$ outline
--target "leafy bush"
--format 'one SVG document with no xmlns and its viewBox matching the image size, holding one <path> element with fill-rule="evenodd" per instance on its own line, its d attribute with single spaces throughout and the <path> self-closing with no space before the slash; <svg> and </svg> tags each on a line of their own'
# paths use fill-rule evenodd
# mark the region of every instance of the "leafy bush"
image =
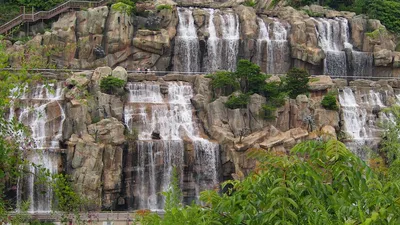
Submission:
<svg viewBox="0 0 400 225">
<path fill-rule="evenodd" d="M 156 8 L 157 11 L 162 11 L 160 10 L 166 9 L 171 10 L 172 8 L 172 6 L 167 4 L 159 4 L 161 5 L 157 5 Z"/>
<path fill-rule="evenodd" d="M 288 5 L 289 5 L 295 8 L 301 7 L 302 6 L 309 5 L 315 2 L 313 1 L 315 0 L 289 0 L 287 1 Z"/>
<path fill-rule="evenodd" d="M 135 4 L 128 0 L 119 0 L 119 1 L 111 6 L 112 9 L 119 12 L 124 13 L 128 13 L 126 14 L 131 15 L 135 14 L 136 10 L 136 8 Z"/>
<path fill-rule="evenodd" d="M 220 95 L 228 95 L 235 91 L 240 87 L 239 83 L 232 72 L 224 71 L 218 71 L 213 74 L 205 76 L 212 79 L 211 84 L 214 91 L 213 94 L 215 94 L 215 92 L 219 92 Z"/>
<path fill-rule="evenodd" d="M 100 83 L 100 86 L 101 92 L 109 94 L 115 94 L 119 93 L 119 89 L 120 90 L 124 87 L 126 83 L 125 81 L 115 77 L 109 76 L 104 78 L 103 78 Z"/>
<path fill-rule="evenodd" d="M 400 169 L 400 163 L 396 161 L 395 166 L 389 169 L 389 175 L 381 174 L 361 160 L 348 150 L 344 144 L 336 140 L 324 141 L 309 141 L 301 142 L 291 149 L 289 154 L 273 151 L 266 151 L 262 149 L 249 149 L 246 154 L 251 158 L 258 161 L 257 169 L 248 176 L 242 180 L 229 180 L 222 185 L 226 192 L 222 194 L 215 190 L 203 191 L 199 200 L 204 201 L 206 208 L 199 205 L 183 206 L 175 203 L 173 208 L 167 207 L 162 218 L 156 213 L 141 213 L 140 224 L 144 225 L 151 224 L 246 224 L 250 225 L 261 224 L 325 224 L 329 225 L 338 224 L 400 224 L 400 210 L 398 180 L 398 176 Z"/>
<path fill-rule="evenodd" d="M 236 96 L 234 95 L 230 96 L 228 100 L 225 104 L 226 107 L 232 109 L 242 108 L 246 108 L 248 103 L 249 103 L 250 98 L 248 94 L 245 94 L 241 93 L 241 94 Z"/>
<path fill-rule="evenodd" d="M 323 17 L 324 15 L 325 14 L 315 12 L 307 9 L 303 10 L 303 11 L 309 15 L 307 16 L 314 17 Z"/>
<path fill-rule="evenodd" d="M 237 78 L 241 80 L 240 84 L 242 92 L 245 93 L 249 92 L 256 93 L 257 93 L 261 94 L 265 84 L 266 75 L 262 73 L 260 67 L 256 64 L 253 63 L 248 60 L 242 60 L 239 60 L 235 74 Z"/>
<path fill-rule="evenodd" d="M 246 0 L 244 3 L 245 6 L 252 7 L 254 8 L 256 5 L 257 4 L 256 1 L 252 0 Z"/>
<path fill-rule="evenodd" d="M 321 100 L 321 104 L 325 109 L 332 110 L 338 110 L 339 108 L 337 104 L 336 97 L 337 96 L 333 93 L 331 92 L 324 96 L 324 97 L 322 101 Z"/>
<path fill-rule="evenodd" d="M 308 92 L 308 88 L 309 76 L 310 76 L 306 70 L 298 68 L 293 68 L 288 71 L 286 79 L 286 89 L 288 92 L 290 98 L 296 98 L 298 95 L 307 93 Z"/>
</svg>

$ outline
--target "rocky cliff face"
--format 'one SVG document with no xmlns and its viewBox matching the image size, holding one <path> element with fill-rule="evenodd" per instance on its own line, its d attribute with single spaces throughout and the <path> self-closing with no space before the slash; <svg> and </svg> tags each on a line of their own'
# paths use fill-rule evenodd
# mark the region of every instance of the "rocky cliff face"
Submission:
<svg viewBox="0 0 400 225">
<path fill-rule="evenodd" d="M 140 68 L 148 68 L 161 71 L 169 70 L 195 72 L 221 69 L 234 70 L 236 60 L 240 58 L 249 59 L 259 64 L 266 73 L 284 74 L 291 66 L 304 67 L 314 74 L 326 74 L 340 76 L 378 76 L 387 77 L 399 75 L 399 53 L 395 51 L 396 43 L 395 36 L 389 33 L 380 22 L 354 13 L 329 10 L 316 5 L 308 6 L 301 10 L 296 10 L 290 7 L 276 7 L 272 10 L 268 10 L 268 5 L 257 5 L 255 9 L 242 5 L 238 2 L 208 3 L 184 2 L 178 3 L 186 7 L 176 7 L 176 3 L 171 1 L 157 4 L 167 4 L 173 7 L 156 10 L 154 5 L 144 4 L 138 6 L 142 13 L 132 16 L 112 8 L 102 7 L 64 14 L 54 23 L 50 32 L 39 34 L 24 46 L 17 42 L 9 48 L 9 52 L 19 52 L 29 56 L 33 54 L 27 46 L 41 47 L 42 52 L 35 51 L 35 54 L 41 54 L 44 60 L 59 67 L 78 68 L 86 69 L 101 66 L 115 67 L 119 65 L 129 70 Z M 13 57 L 12 66 L 20 66 L 20 58 Z M 310 17 L 307 12 L 321 17 Z M 196 6 L 199 8 L 188 8 L 188 6 Z"/>
<path fill-rule="evenodd" d="M 64 14 L 54 23 L 52 31 L 37 35 L 27 43 L 8 43 L 8 51 L 14 53 L 11 59 L 12 66 L 19 67 L 23 57 L 42 60 L 38 66 L 50 63 L 61 67 L 86 69 L 91 68 L 96 70 L 71 74 L 65 82 L 62 98 L 46 98 L 44 127 L 40 137 L 50 139 L 66 152 L 66 163 L 54 162 L 54 172 L 64 170 L 71 175 L 76 188 L 90 200 L 90 209 L 121 210 L 143 208 L 160 209 L 164 201 L 157 194 L 168 186 L 172 168 L 176 167 L 181 176 L 181 182 L 185 202 L 195 201 L 200 190 L 215 188 L 219 181 L 232 178 L 239 179 L 255 168 L 256 162 L 246 158 L 246 151 L 252 148 L 262 148 L 268 151 L 286 152 L 301 140 L 320 138 L 339 138 L 346 141 L 353 151 L 367 159 L 362 147 L 376 145 L 381 130 L 377 125 L 382 118 L 391 119 L 381 110 L 397 102 L 395 88 L 400 87 L 397 80 L 373 82 L 362 80 L 352 82 L 348 85 L 346 80 L 332 79 L 328 76 L 319 76 L 310 82 L 310 96 L 300 95 L 288 101 L 276 111 L 276 120 L 270 121 L 261 120 L 259 113 L 266 98 L 253 94 L 246 109 L 229 109 L 224 105 L 228 97 L 213 95 L 209 79 L 201 75 L 191 76 L 171 73 L 160 78 L 154 74 L 128 74 L 126 69 L 149 68 L 156 70 L 173 70 L 191 72 L 211 72 L 219 69 L 234 70 L 238 59 L 245 58 L 259 64 L 264 72 L 279 74 L 285 73 L 292 66 L 304 67 L 314 74 L 327 74 L 339 76 L 399 76 L 400 53 L 395 52 L 395 38 L 377 21 L 347 12 L 337 12 L 313 5 L 305 9 L 322 17 L 316 18 L 310 17 L 303 11 L 281 6 L 269 12 L 268 5 L 257 5 L 256 10 L 242 5 L 235 1 L 201 3 L 188 1 L 180 2 L 180 6 L 198 6 L 194 7 L 178 7 L 171 1 L 157 2 L 174 6 L 156 11 L 153 5 L 141 5 L 148 13 L 133 17 L 116 10 L 102 7 Z M 110 75 L 129 82 L 119 96 L 100 92 L 100 80 Z M 322 97 L 330 90 L 339 90 L 340 111 L 325 110 L 320 104 Z M 269 81 L 280 81 L 279 76 L 273 76 Z M 49 204 L 49 199 L 41 201 L 44 205 Z M 44 210 L 42 206 L 33 209 Z"/>
<path fill-rule="evenodd" d="M 71 175 L 77 191 L 86 196 L 90 203 L 89 208 L 93 210 L 122 210 L 143 208 L 162 209 L 163 199 L 156 194 L 168 187 L 172 167 L 175 167 L 181 175 L 180 183 L 184 193 L 184 201 L 188 203 L 196 199 L 200 190 L 217 188 L 220 181 L 228 179 L 240 179 L 256 167 L 256 162 L 245 157 L 250 148 L 261 148 L 267 151 L 286 152 L 298 142 L 308 139 L 321 139 L 338 138 L 344 141 L 356 153 L 365 159 L 369 158 L 364 146 L 373 147 L 377 145 L 382 129 L 377 125 L 383 121 L 390 121 L 390 115 L 382 110 L 398 101 L 396 90 L 399 86 L 398 80 L 384 80 L 375 82 L 364 80 L 353 81 L 348 84 L 346 80 L 340 79 L 333 80 L 328 76 L 318 76 L 309 83 L 310 96 L 300 95 L 295 99 L 286 100 L 285 104 L 276 111 L 276 119 L 272 121 L 264 121 L 259 114 L 266 98 L 253 93 L 247 108 L 237 109 L 229 109 L 224 104 L 228 98 L 224 96 L 214 96 L 210 84 L 210 79 L 200 75 L 193 76 L 174 74 L 158 77 L 153 74 L 129 74 L 122 68 L 100 67 L 93 71 L 72 73 L 67 80 L 57 84 L 54 96 L 46 92 L 43 85 L 39 85 L 35 95 L 25 95 L 23 101 L 36 103 L 38 108 L 31 117 L 20 106 L 11 112 L 9 116 L 18 115 L 34 132 L 34 138 L 45 149 L 55 149 L 39 157 L 32 155 L 32 160 L 39 160 L 54 173 L 64 171 Z M 51 195 L 43 197 L 34 195 L 35 186 L 27 180 L 21 199 L 34 198 L 40 205 L 32 205 L 32 211 L 43 211 L 50 210 Z M 102 93 L 99 88 L 100 80 L 109 75 L 128 81 L 127 86 L 116 95 Z M 321 107 L 322 97 L 330 90 L 339 90 L 340 111 L 327 110 Z M 280 82 L 279 77 L 274 76 L 265 82 Z M 66 153 L 64 156 L 59 154 L 63 148 Z"/>
</svg>

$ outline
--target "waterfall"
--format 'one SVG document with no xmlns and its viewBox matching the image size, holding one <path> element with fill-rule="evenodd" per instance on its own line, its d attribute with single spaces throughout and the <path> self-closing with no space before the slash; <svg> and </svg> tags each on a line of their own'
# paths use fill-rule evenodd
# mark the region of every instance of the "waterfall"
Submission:
<svg viewBox="0 0 400 225">
<path fill-rule="evenodd" d="M 324 60 L 324 74 L 338 76 L 347 76 L 346 56 L 343 50 L 347 45 L 349 41 L 349 28 L 347 19 L 343 18 L 328 19 L 322 18 L 317 19 L 313 19 L 316 23 L 317 33 L 319 45 L 324 51 L 326 56 Z"/>
<path fill-rule="evenodd" d="M 352 51 L 353 76 L 359 77 L 372 76 L 373 66 L 373 57 L 371 53 L 365 52 Z"/>
<path fill-rule="evenodd" d="M 237 58 L 239 47 L 239 20 L 237 15 L 231 12 L 220 15 L 221 19 L 222 31 L 223 42 L 222 59 L 226 59 L 223 61 L 225 64 L 223 69 L 230 71 L 234 71 L 236 68 Z"/>
<path fill-rule="evenodd" d="M 377 125 L 391 117 L 379 109 L 386 107 L 382 100 L 386 98 L 387 93 L 382 94 L 382 93 L 371 90 L 368 91 L 358 90 L 355 94 L 351 88 L 346 87 L 339 95 L 339 100 L 342 111 L 342 116 L 344 123 L 344 130 L 346 137 L 345 143 L 349 148 L 351 150 L 361 158 L 365 160 L 368 159 L 368 148 L 375 148 L 379 142 L 382 129 Z M 374 112 L 374 109 L 378 109 L 381 112 Z"/>
<path fill-rule="evenodd" d="M 266 25 L 264 21 L 260 18 L 258 18 L 259 31 L 259 35 L 256 44 L 257 54 L 256 52 L 255 62 L 260 66 L 263 71 L 269 74 L 283 74 L 287 72 L 290 67 L 290 52 L 287 33 L 289 25 L 285 24 L 274 18 L 268 18 L 272 21 Z"/>
<path fill-rule="evenodd" d="M 181 188 L 185 194 L 183 203 L 189 203 L 197 198 L 200 191 L 209 189 L 218 184 L 217 168 L 219 163 L 219 145 L 200 137 L 200 132 L 194 120 L 192 108 L 190 100 L 193 95 L 191 86 L 181 82 L 166 82 L 168 94 L 162 94 L 159 83 L 147 82 L 145 83 L 131 83 L 127 85 L 130 94 L 129 101 L 125 107 L 125 122 L 130 131 L 137 133 L 137 141 L 135 141 L 137 159 L 131 170 L 134 171 L 135 181 L 133 191 L 134 199 L 133 208 L 157 210 L 163 208 L 164 200 L 160 192 L 167 190 L 170 182 L 172 170 L 175 166 L 180 175 Z"/>
<path fill-rule="evenodd" d="M 257 18 L 257 22 L 259 27 L 259 34 L 257 39 L 256 44 L 257 49 L 256 56 L 255 60 L 257 64 L 261 67 L 262 67 L 263 51 L 263 47 L 266 43 L 267 46 L 269 41 L 270 43 L 269 33 L 268 29 L 264 22 L 261 18 Z"/>
<path fill-rule="evenodd" d="M 12 101 L 9 116 L 9 120 L 17 119 L 29 129 L 30 137 L 21 132 L 15 135 L 22 140 L 28 140 L 26 146 L 21 146 L 22 150 L 31 149 L 35 151 L 26 151 L 24 154 L 27 160 L 48 170 L 53 174 L 58 172 L 58 154 L 54 151 L 60 149 L 59 142 L 61 140 L 63 123 L 65 119 L 65 115 L 62 107 L 60 103 L 63 99 L 62 90 L 64 89 L 61 83 L 47 85 L 39 84 L 32 87 L 25 87 L 21 97 Z M 28 165 L 31 174 L 27 174 L 18 181 L 17 194 L 17 205 L 19 207 L 22 201 L 30 201 L 29 212 L 50 212 L 53 195 L 52 188 L 46 184 L 39 183 L 36 176 L 39 172 L 38 168 Z M 31 144 L 29 140 L 33 140 Z"/>
<path fill-rule="evenodd" d="M 175 46 L 174 69 L 175 71 L 186 72 L 199 72 L 199 42 L 196 29 L 194 25 L 194 20 L 191 9 L 183 8 L 178 7 L 177 11 L 179 20 L 177 32 L 177 36 L 175 38 Z"/>
<path fill-rule="evenodd" d="M 214 21 L 214 16 L 215 10 L 213 9 L 207 9 L 210 15 L 209 18 L 208 24 L 208 28 L 209 36 L 207 40 L 207 56 L 205 62 L 205 66 L 204 71 L 208 72 L 212 72 L 216 71 L 220 69 L 221 61 L 221 50 L 222 52 L 221 45 L 221 40 L 217 35 L 215 26 Z"/>
<path fill-rule="evenodd" d="M 234 71 L 236 68 L 237 58 L 239 47 L 239 20 L 237 15 L 232 12 L 223 12 L 219 10 L 211 9 L 207 9 L 210 15 L 207 29 L 209 33 L 209 36 L 207 40 L 207 55 L 205 59 L 204 71 L 213 72 L 219 70 L 225 70 Z M 214 21 L 214 20 L 219 18 L 221 27 L 219 27 L 222 32 L 221 36 L 218 36 Z"/>
</svg>

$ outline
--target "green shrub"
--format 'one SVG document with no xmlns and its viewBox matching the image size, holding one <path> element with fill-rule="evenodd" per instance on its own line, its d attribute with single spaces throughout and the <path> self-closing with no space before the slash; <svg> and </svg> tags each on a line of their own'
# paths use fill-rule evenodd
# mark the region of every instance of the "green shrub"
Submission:
<svg viewBox="0 0 400 225">
<path fill-rule="evenodd" d="M 237 78 L 241 80 L 240 84 L 242 92 L 245 93 L 249 92 L 261 94 L 265 84 L 265 80 L 267 77 L 265 74 L 261 73 L 261 70 L 259 66 L 247 60 L 241 59 L 243 60 L 239 60 L 235 74 Z"/>
<path fill-rule="evenodd" d="M 296 98 L 298 95 L 308 93 L 308 88 L 309 76 L 310 76 L 306 70 L 298 68 L 293 68 L 288 71 L 288 73 L 286 79 L 286 89 L 288 92 L 290 98 Z"/>
<path fill-rule="evenodd" d="M 248 94 L 245 94 L 241 93 L 241 94 L 236 96 L 234 95 L 230 96 L 228 100 L 225 104 L 226 107 L 232 109 L 242 108 L 246 108 L 248 103 L 249 103 L 250 97 Z"/>
<path fill-rule="evenodd" d="M 322 101 L 321 100 L 321 104 L 325 109 L 332 110 L 338 110 L 339 108 L 337 104 L 336 97 L 335 93 L 331 93 L 331 92 L 324 96 L 324 97 Z"/>
<path fill-rule="evenodd" d="M 134 3 L 132 5 L 131 1 L 125 0 L 120 0 L 120 1 L 112 5 L 111 8 L 116 11 L 123 13 L 128 13 L 126 14 L 131 15 L 135 14 L 136 10 L 136 7 Z M 130 4 L 127 4 L 128 3 Z"/>
<path fill-rule="evenodd" d="M 314 17 L 323 17 L 324 15 L 325 14 L 315 12 L 307 9 L 303 10 L 303 11 L 309 15 L 307 16 Z"/>
<path fill-rule="evenodd" d="M 240 86 L 233 73 L 232 72 L 224 71 L 218 71 L 213 74 L 212 74 L 205 76 L 212 79 L 211 84 L 212 87 L 214 91 L 213 95 L 214 93 L 218 91 L 220 95 L 228 95 L 239 89 Z"/>
<path fill-rule="evenodd" d="M 124 87 L 126 83 L 125 81 L 115 77 L 109 76 L 104 78 L 103 78 L 100 83 L 100 86 L 101 92 L 109 94 L 116 94 Z"/>
<path fill-rule="evenodd" d="M 400 44 L 399 42 L 396 46 L 395 51 L 400 52 Z"/>
<path fill-rule="evenodd" d="M 313 1 L 315 0 L 288 0 L 287 3 L 289 5 L 295 8 L 298 8 L 302 6 L 309 5 L 315 2 Z"/>
<path fill-rule="evenodd" d="M 252 7 L 254 8 L 256 5 L 257 4 L 256 1 L 252 0 L 247 0 L 243 3 L 245 6 Z"/>
<path fill-rule="evenodd" d="M 172 8 L 172 6 L 167 4 L 159 4 L 161 5 L 157 5 L 156 8 L 157 11 L 162 11 L 160 10 L 166 9 L 171 10 Z"/>
</svg>

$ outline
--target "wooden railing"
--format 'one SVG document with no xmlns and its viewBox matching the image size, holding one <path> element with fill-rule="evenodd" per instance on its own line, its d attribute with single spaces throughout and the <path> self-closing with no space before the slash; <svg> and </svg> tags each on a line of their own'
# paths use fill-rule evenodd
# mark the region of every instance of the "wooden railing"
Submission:
<svg viewBox="0 0 400 225">
<path fill-rule="evenodd" d="M 24 13 L 18 16 L 4 24 L 0 26 L 0 34 L 5 34 L 13 28 L 17 26 L 22 23 L 29 22 L 35 22 L 39 20 L 45 20 L 50 19 L 60 14 L 73 9 L 82 9 L 90 7 L 96 7 L 105 5 L 112 0 L 101 0 L 96 2 L 94 1 L 77 1 L 71 0 L 59 5 L 48 11 L 40 11 L 36 13 L 31 14 Z"/>
</svg>

